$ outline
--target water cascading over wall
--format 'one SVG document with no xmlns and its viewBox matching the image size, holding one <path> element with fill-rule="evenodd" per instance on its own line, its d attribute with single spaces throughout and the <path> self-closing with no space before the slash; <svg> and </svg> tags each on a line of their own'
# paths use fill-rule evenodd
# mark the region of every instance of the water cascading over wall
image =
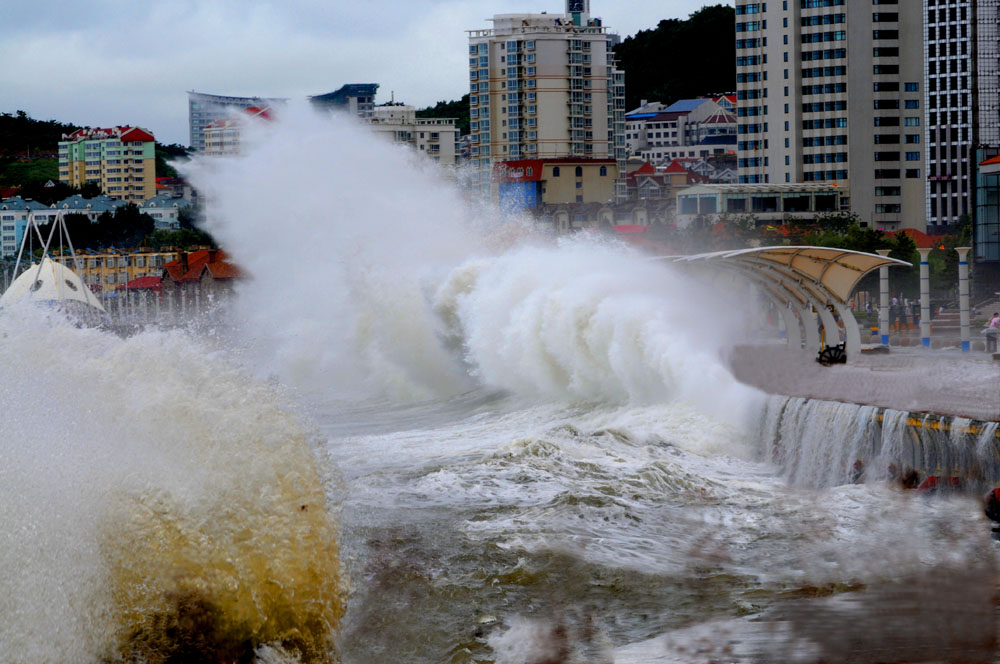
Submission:
<svg viewBox="0 0 1000 664">
<path fill-rule="evenodd" d="M 858 482 L 886 480 L 915 470 L 922 482 L 928 477 L 957 478 L 964 489 L 975 491 L 1000 486 L 1000 423 L 979 421 L 961 417 L 909 412 L 871 406 L 784 396 L 770 396 L 767 401 L 756 440 L 759 454 L 782 467 L 793 484 L 816 487 L 826 487 Z"/>
</svg>

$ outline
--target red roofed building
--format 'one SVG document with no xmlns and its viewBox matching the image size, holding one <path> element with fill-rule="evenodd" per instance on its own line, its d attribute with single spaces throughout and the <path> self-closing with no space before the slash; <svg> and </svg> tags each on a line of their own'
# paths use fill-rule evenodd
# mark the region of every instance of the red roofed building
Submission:
<svg viewBox="0 0 1000 664">
<path fill-rule="evenodd" d="M 630 200 L 665 200 L 672 208 L 678 191 L 691 185 L 710 182 L 710 178 L 688 169 L 700 159 L 675 159 L 665 168 L 655 168 L 650 163 L 645 163 L 637 169 L 629 174 L 627 178 L 627 183 Z"/>
<path fill-rule="evenodd" d="M 231 117 L 213 121 L 203 128 L 205 147 L 204 151 L 206 155 L 219 156 L 226 156 L 239 154 L 243 127 L 249 122 L 273 119 L 274 113 L 270 106 L 259 107 L 252 106 L 244 109 L 239 109 L 240 113 L 234 113 Z"/>
<path fill-rule="evenodd" d="M 937 248 L 943 243 L 943 236 L 932 236 L 915 229 L 906 228 L 898 231 L 885 233 L 887 236 L 892 237 L 897 233 L 901 233 L 909 237 L 913 240 L 917 248 L 928 248 L 930 249 Z"/>
<path fill-rule="evenodd" d="M 155 137 L 142 127 L 120 126 L 111 128 L 84 128 L 65 135 L 59 143 L 59 180 L 72 186 L 79 187 L 92 182 L 97 183 L 105 194 L 114 199 L 137 203 L 153 198 L 156 194 L 155 151 Z"/>
<path fill-rule="evenodd" d="M 178 259 L 165 264 L 162 271 L 161 290 L 163 296 L 169 298 L 182 309 L 191 306 L 196 306 L 204 297 L 208 303 L 218 297 L 225 297 L 232 294 L 235 281 L 245 277 L 243 271 L 229 261 L 227 255 L 221 250 L 201 250 L 192 252 L 182 252 Z"/>
</svg>

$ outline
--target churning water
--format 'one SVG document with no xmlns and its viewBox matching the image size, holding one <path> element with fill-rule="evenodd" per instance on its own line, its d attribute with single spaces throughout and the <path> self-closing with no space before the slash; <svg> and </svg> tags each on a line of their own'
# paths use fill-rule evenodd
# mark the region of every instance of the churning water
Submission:
<svg viewBox="0 0 1000 664">
<path fill-rule="evenodd" d="M 208 227 L 251 275 L 224 316 L 179 330 L 143 332 L 126 339 L 70 325 L 35 311 L 7 311 L 0 319 L 0 662 L 336 661 L 365 662 L 859 661 L 858 653 L 881 653 L 879 661 L 918 661 L 914 653 L 979 655 L 991 648 L 993 553 L 979 505 L 957 498 L 931 501 L 900 493 L 883 480 L 854 485 L 828 479 L 846 464 L 823 441 L 843 447 L 841 425 L 861 426 L 862 411 L 820 418 L 734 381 L 724 359 L 745 318 L 739 300 L 598 236 L 555 242 L 520 222 L 492 220 L 465 202 L 434 166 L 341 120 L 290 108 L 277 123 L 248 129 L 243 157 L 193 163 L 188 173 L 209 200 Z M 805 443 L 789 476 L 771 462 L 800 442 Z M 944 607 L 960 626 L 933 621 Z"/>
</svg>

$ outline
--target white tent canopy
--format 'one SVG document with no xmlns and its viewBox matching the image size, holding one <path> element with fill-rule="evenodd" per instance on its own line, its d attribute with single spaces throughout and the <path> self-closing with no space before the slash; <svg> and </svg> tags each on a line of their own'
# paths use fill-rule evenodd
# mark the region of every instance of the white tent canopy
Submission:
<svg viewBox="0 0 1000 664">
<path fill-rule="evenodd" d="M 20 300 L 27 300 L 53 302 L 64 302 L 75 301 L 105 312 L 103 306 L 75 272 L 64 266 L 44 256 L 40 264 L 33 263 L 19 276 L 11 284 L 0 298 L 0 306 L 4 306 Z"/>
<path fill-rule="evenodd" d="M 785 320 L 788 343 L 794 347 L 798 346 L 804 332 L 806 347 L 819 350 L 820 341 L 814 325 L 805 325 L 805 315 L 814 308 L 827 330 L 837 330 L 837 325 L 827 307 L 832 305 L 844 322 L 844 340 L 849 354 L 859 352 L 861 344 L 859 330 L 848 304 L 853 289 L 865 274 L 885 266 L 911 266 L 908 262 L 863 252 L 816 246 L 776 246 L 707 253 L 689 256 L 661 257 L 675 262 L 692 263 L 733 273 L 761 288 L 763 294 L 777 304 Z M 798 312 L 792 317 L 792 309 Z"/>
</svg>

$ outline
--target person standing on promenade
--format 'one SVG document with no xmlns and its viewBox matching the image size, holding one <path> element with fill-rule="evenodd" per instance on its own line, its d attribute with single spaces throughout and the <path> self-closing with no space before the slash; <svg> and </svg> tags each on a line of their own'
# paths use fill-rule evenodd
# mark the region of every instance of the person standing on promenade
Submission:
<svg viewBox="0 0 1000 664">
<path fill-rule="evenodd" d="M 995 312 L 988 323 L 988 327 L 983 332 L 986 336 L 986 348 L 987 352 L 996 352 L 998 349 L 998 340 L 1000 340 L 1000 312 Z"/>
</svg>

